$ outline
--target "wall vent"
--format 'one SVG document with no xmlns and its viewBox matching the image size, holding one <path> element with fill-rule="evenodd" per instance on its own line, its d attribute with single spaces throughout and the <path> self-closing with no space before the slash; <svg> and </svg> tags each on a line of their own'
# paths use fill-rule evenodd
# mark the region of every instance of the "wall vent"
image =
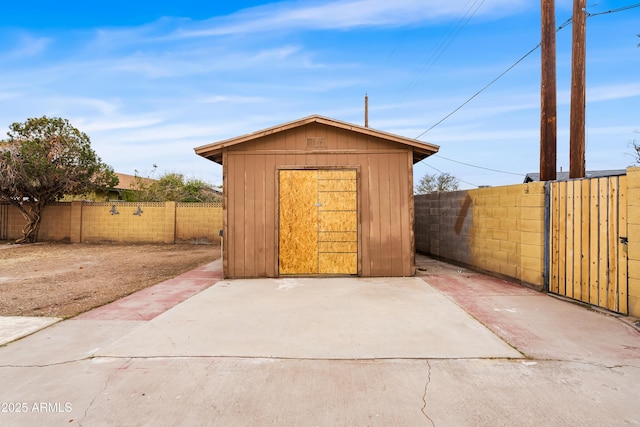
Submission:
<svg viewBox="0 0 640 427">
<path fill-rule="evenodd" d="M 317 149 L 322 148 L 327 148 L 326 141 L 327 140 L 323 137 L 308 137 L 307 140 L 307 148 L 313 148 Z"/>
</svg>

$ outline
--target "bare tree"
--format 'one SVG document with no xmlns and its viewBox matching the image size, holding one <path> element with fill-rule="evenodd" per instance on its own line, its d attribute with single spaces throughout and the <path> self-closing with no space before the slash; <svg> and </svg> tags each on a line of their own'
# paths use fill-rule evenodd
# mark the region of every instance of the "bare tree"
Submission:
<svg viewBox="0 0 640 427">
<path fill-rule="evenodd" d="M 640 143 L 639 143 L 634 139 L 632 142 L 633 150 L 634 148 L 635 153 L 633 154 L 636 159 L 636 163 L 640 164 Z M 635 131 L 638 133 L 640 133 L 640 131 Z"/>
<path fill-rule="evenodd" d="M 425 174 L 414 190 L 415 194 L 427 194 L 435 192 L 440 192 L 455 191 L 459 189 L 459 180 L 451 174 L 445 172 L 438 175 Z"/>
</svg>

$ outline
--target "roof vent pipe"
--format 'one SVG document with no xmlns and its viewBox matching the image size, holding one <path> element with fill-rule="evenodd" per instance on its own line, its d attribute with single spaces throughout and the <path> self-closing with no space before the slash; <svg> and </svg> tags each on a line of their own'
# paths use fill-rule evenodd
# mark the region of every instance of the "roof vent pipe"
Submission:
<svg viewBox="0 0 640 427">
<path fill-rule="evenodd" d="M 368 127 L 368 96 L 369 95 L 365 94 L 365 109 L 364 126 L 367 127 Z"/>
</svg>

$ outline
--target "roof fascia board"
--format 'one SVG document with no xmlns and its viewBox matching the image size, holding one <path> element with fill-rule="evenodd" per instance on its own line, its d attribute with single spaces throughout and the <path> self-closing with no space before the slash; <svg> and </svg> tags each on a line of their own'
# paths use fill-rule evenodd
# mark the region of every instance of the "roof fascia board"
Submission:
<svg viewBox="0 0 640 427">
<path fill-rule="evenodd" d="M 334 127 L 352 131 L 410 146 L 426 153 L 432 154 L 438 151 L 439 147 L 435 145 L 370 128 L 349 123 L 317 115 L 313 115 L 304 118 L 251 133 L 194 148 L 197 155 L 205 157 L 210 157 L 221 150 L 228 147 L 280 132 L 282 132 L 312 123 L 319 123 Z"/>
</svg>

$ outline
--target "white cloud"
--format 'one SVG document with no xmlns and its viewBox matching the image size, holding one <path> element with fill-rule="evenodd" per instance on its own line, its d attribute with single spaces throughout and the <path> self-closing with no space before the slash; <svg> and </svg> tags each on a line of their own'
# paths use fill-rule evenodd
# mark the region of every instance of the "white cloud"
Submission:
<svg viewBox="0 0 640 427">
<path fill-rule="evenodd" d="M 6 123 L 44 114 L 68 117 L 74 126 L 90 135 L 97 153 L 121 172 L 149 169 L 154 162 L 164 168 L 207 176 L 218 166 L 193 154 L 194 147 L 249 133 L 315 113 L 355 123 L 363 123 L 363 96 L 369 94 L 369 124 L 374 128 L 410 137 L 417 136 L 451 112 L 525 53 L 539 37 L 539 2 L 532 0 L 391 0 L 294 0 L 269 4 L 206 20 L 166 18 L 140 26 L 93 29 L 61 29 L 50 34 L 36 33 L 21 39 L 13 31 L 2 60 L 12 51 L 26 55 L 24 60 L 4 61 L 0 74 L 0 115 Z M 421 139 L 441 146 L 443 156 L 495 168 L 536 169 L 539 127 L 539 66 L 537 52 Z M 636 41 L 632 40 L 633 55 L 627 55 L 622 67 L 620 52 L 601 57 L 605 77 L 588 71 L 587 106 L 591 152 L 615 139 L 626 142 L 640 126 L 633 114 L 640 87 L 633 75 L 622 71 L 637 69 Z M 442 34 L 455 25 L 473 3 L 482 7 L 435 66 L 423 66 Z M 558 142 L 567 140 L 570 73 L 559 64 Z M 599 33 L 593 25 L 592 38 L 614 40 L 614 24 Z M 465 167 L 460 176 L 474 182 L 476 172 Z M 557 0 L 557 10 L 566 5 L 570 11 L 571 0 Z M 571 55 L 560 49 L 558 64 Z M 478 184 L 494 183 L 479 174 Z M 629 122 L 631 130 L 621 129 Z"/>
<path fill-rule="evenodd" d="M 119 102 L 112 102 L 101 99 L 85 97 L 61 97 L 50 99 L 48 102 L 55 105 L 84 110 L 93 110 L 103 115 L 109 115 L 118 111 L 120 107 Z"/>
<path fill-rule="evenodd" d="M 141 75 L 152 78 L 167 78 L 198 75 L 202 75 L 220 71 L 245 70 L 249 68 L 263 67 L 274 68 L 286 65 L 301 68 L 321 67 L 312 61 L 300 46 L 284 45 L 265 48 L 250 48 L 242 50 L 225 50 L 221 47 L 216 46 L 206 47 L 193 47 L 187 44 L 176 48 L 160 51 L 150 50 L 143 52 L 136 52 L 119 56 L 114 56 L 111 61 L 98 61 L 90 66 L 97 68 L 107 67 L 111 70 Z"/>
<path fill-rule="evenodd" d="M 296 30 L 321 30 L 350 29 L 362 27 L 387 27 L 404 26 L 429 21 L 459 17 L 461 9 L 465 9 L 469 2 L 465 0 L 432 0 L 428 2 L 421 0 L 350 0 L 344 1 L 317 2 L 299 1 L 280 2 L 246 9 L 224 18 L 216 18 L 181 29 L 175 32 L 175 37 L 202 37 L 241 34 L 269 31 Z M 480 7 L 477 15 L 504 15 L 527 6 L 531 3 L 525 0 L 488 0 Z"/>
<path fill-rule="evenodd" d="M 26 33 L 19 34 L 17 46 L 6 55 L 13 60 L 27 58 L 39 55 L 45 52 L 47 48 L 53 41 L 50 37 L 36 37 Z"/>
<path fill-rule="evenodd" d="M 13 99 L 17 98 L 21 96 L 21 94 L 16 92 L 0 92 L 0 100 L 4 100 Z"/>
<path fill-rule="evenodd" d="M 214 95 L 210 96 L 205 96 L 201 98 L 195 100 L 195 102 L 217 104 L 217 103 L 234 104 L 260 103 L 268 101 L 266 98 L 245 96 L 226 95 Z"/>
<path fill-rule="evenodd" d="M 128 130 L 133 129 L 146 128 L 161 123 L 162 120 L 155 118 L 137 118 L 119 117 L 117 118 L 100 119 L 98 118 L 81 118 L 73 120 L 74 125 L 86 133 L 104 131 L 112 131 L 126 129 Z"/>
<path fill-rule="evenodd" d="M 606 101 L 640 96 L 640 83 L 633 82 L 624 84 L 592 86 L 587 87 L 587 102 L 591 102 Z"/>
<path fill-rule="evenodd" d="M 191 144 L 199 144 L 203 145 L 209 142 L 215 135 L 219 135 L 224 132 L 225 125 L 205 125 L 194 123 L 168 124 L 169 123 L 159 124 L 147 128 L 148 125 L 121 129 L 127 129 L 126 134 L 121 134 L 112 131 L 118 129 L 110 128 L 104 128 L 103 131 L 109 131 L 110 138 L 124 141 L 128 144 L 133 143 L 144 145 L 146 143 L 157 144 L 161 145 L 167 143 L 172 145 L 182 141 L 187 141 Z"/>
</svg>

